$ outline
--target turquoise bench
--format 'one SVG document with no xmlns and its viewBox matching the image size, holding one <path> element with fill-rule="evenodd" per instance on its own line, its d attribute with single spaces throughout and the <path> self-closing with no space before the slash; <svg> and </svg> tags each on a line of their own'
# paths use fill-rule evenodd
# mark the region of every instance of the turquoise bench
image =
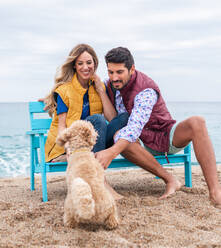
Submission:
<svg viewBox="0 0 221 248">
<path fill-rule="evenodd" d="M 47 190 L 47 173 L 54 172 L 62 172 L 66 171 L 67 166 L 67 162 L 57 162 L 55 163 L 45 162 L 45 150 L 44 148 L 48 130 L 50 129 L 51 119 L 47 113 L 43 110 L 44 106 L 44 102 L 29 102 L 30 126 L 31 130 L 26 133 L 30 136 L 30 187 L 32 192 L 35 188 L 35 173 L 41 173 L 42 189 L 42 194 L 43 202 L 48 201 Z M 191 145 L 188 145 L 182 154 L 168 155 L 170 165 L 174 164 L 178 164 L 182 163 L 185 167 L 185 185 L 188 187 L 192 187 L 191 162 Z M 136 165 L 123 158 L 115 158 L 112 162 L 108 168 L 116 168 L 137 167 Z M 169 165 L 165 157 L 165 156 L 154 156 L 161 165 Z"/>
</svg>

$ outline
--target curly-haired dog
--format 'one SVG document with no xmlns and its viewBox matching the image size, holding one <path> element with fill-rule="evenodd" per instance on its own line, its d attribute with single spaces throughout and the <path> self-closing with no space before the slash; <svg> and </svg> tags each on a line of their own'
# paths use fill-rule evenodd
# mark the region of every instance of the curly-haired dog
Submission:
<svg viewBox="0 0 221 248">
<path fill-rule="evenodd" d="M 70 227 L 75 227 L 79 223 L 86 223 L 103 224 L 106 228 L 111 229 L 118 227 L 118 219 L 115 201 L 109 191 L 105 188 L 104 181 L 104 170 L 97 160 L 95 158 L 94 154 L 91 150 L 96 142 L 97 134 L 93 126 L 89 121 L 77 120 L 68 128 L 63 131 L 58 137 L 56 141 L 60 146 L 64 146 L 68 155 L 68 165 L 66 179 L 68 191 L 64 206 L 64 224 Z"/>
</svg>

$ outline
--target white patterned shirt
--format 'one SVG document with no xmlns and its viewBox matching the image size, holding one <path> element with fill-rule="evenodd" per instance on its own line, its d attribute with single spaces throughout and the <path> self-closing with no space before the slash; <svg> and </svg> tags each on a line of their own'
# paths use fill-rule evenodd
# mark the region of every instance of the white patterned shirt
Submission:
<svg viewBox="0 0 221 248">
<path fill-rule="evenodd" d="M 153 108 L 157 101 L 158 96 L 156 91 L 150 88 L 147 88 L 135 96 L 134 101 L 134 106 L 128 120 L 127 126 L 121 129 L 115 137 L 114 140 L 115 144 L 119 139 L 125 139 L 129 141 L 130 142 L 135 142 L 139 137 L 144 127 L 149 120 Z M 127 112 L 120 94 L 120 91 L 116 91 L 115 101 L 116 103 L 116 109 L 118 112 L 118 114 L 125 112 Z"/>
</svg>

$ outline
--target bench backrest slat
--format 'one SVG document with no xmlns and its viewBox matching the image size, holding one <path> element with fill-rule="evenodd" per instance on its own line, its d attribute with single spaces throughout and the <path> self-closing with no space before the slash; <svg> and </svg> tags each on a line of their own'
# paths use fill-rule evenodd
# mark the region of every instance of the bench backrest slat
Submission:
<svg viewBox="0 0 221 248">
<path fill-rule="evenodd" d="M 47 131 L 50 127 L 52 119 L 49 116 L 45 110 L 44 112 L 44 103 L 42 102 L 29 102 L 29 106 L 30 122 L 31 130 L 47 129 Z"/>
<path fill-rule="evenodd" d="M 42 102 L 29 102 L 29 112 L 32 113 L 45 113 L 44 108 L 44 103 Z"/>
</svg>

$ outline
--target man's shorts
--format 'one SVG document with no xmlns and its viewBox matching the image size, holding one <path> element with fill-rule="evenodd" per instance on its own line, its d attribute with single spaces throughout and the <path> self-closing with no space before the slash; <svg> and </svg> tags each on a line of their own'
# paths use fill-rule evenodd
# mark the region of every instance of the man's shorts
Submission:
<svg viewBox="0 0 221 248">
<path fill-rule="evenodd" d="M 177 153 L 185 148 L 186 147 L 180 148 L 176 148 L 178 147 L 173 146 L 172 141 L 173 141 L 174 133 L 176 128 L 179 123 L 175 123 L 171 129 L 169 139 L 170 139 L 169 146 L 169 150 L 168 154 L 173 154 Z M 165 155 L 165 153 L 164 152 L 160 152 L 153 150 L 150 148 L 144 145 L 145 149 L 151 153 L 153 155 Z"/>
</svg>

